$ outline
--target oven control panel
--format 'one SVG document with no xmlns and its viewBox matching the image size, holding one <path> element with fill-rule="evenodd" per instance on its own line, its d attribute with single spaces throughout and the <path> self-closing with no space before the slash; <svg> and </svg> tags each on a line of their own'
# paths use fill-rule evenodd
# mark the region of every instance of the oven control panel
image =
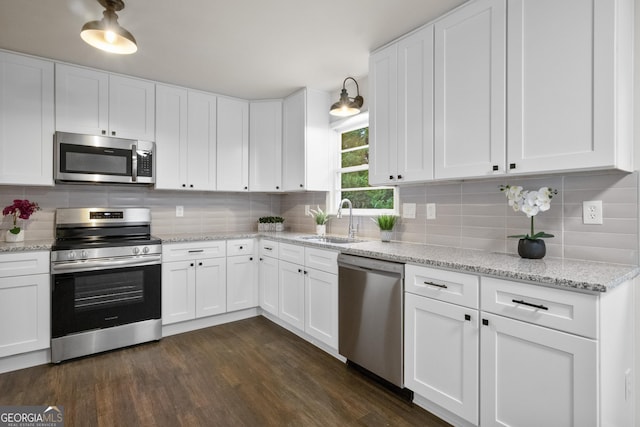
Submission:
<svg viewBox="0 0 640 427">
<path fill-rule="evenodd" d="M 104 258 L 127 257 L 131 257 L 151 255 L 160 255 L 162 252 L 162 246 L 159 244 L 155 245 L 126 246 L 122 247 L 107 247 L 70 250 L 59 250 L 51 252 L 51 262 L 72 261 L 78 261 Z"/>
</svg>

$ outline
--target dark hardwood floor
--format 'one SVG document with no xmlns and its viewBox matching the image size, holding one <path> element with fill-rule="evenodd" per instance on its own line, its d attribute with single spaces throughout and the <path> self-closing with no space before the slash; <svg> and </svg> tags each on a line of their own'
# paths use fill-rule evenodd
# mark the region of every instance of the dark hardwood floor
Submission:
<svg viewBox="0 0 640 427">
<path fill-rule="evenodd" d="M 64 407 L 66 426 L 405 426 L 445 426 L 449 425 L 415 405 L 402 400 L 339 361 L 263 317 L 249 319 L 166 338 L 156 343 L 150 343 L 70 361 L 57 365 L 39 366 L 0 375 L 0 405 L 60 405 Z"/>
</svg>

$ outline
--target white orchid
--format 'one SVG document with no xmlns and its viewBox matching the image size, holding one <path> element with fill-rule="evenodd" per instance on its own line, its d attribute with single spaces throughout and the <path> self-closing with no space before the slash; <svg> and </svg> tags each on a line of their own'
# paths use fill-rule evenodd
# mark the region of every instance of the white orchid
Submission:
<svg viewBox="0 0 640 427">
<path fill-rule="evenodd" d="M 550 203 L 553 195 L 557 194 L 557 190 L 547 187 L 542 187 L 538 190 L 525 190 L 520 186 L 501 185 L 499 190 L 504 192 L 508 200 L 508 205 L 512 207 L 515 212 L 521 211 L 526 214 L 531 220 L 531 235 L 526 235 L 508 236 L 511 237 L 516 237 L 528 239 L 536 239 L 542 237 L 554 237 L 553 235 L 542 232 L 534 233 L 534 216 L 541 212 L 546 211 L 550 209 Z"/>
</svg>

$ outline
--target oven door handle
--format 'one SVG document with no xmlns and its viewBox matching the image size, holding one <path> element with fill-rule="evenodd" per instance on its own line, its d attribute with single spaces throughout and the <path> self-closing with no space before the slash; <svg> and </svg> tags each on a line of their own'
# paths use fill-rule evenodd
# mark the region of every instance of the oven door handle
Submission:
<svg viewBox="0 0 640 427">
<path fill-rule="evenodd" d="M 64 261 L 51 263 L 51 274 L 60 273 L 79 272 L 83 271 L 100 270 L 128 267 L 139 267 L 143 266 L 156 265 L 161 263 L 161 255 L 146 255 L 133 258 L 104 258 L 96 260 Z"/>
</svg>

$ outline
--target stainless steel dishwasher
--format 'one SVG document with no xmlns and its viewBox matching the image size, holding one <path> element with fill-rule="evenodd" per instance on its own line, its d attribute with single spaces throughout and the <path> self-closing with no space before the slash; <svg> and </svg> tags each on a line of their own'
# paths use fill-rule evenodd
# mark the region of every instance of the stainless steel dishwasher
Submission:
<svg viewBox="0 0 640 427">
<path fill-rule="evenodd" d="M 340 254 L 338 258 L 339 274 L 339 353 L 349 361 L 398 387 L 403 388 L 403 312 L 404 264 L 397 263 L 350 255 Z"/>
</svg>

